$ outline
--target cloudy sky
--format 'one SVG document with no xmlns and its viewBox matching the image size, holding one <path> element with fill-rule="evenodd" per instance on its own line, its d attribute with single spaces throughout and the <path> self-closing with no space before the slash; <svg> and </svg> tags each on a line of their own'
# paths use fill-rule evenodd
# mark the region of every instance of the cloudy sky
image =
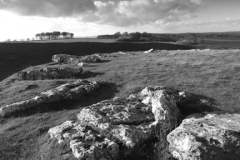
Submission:
<svg viewBox="0 0 240 160">
<path fill-rule="evenodd" d="M 123 32 L 125 31 L 130 32 L 140 31 L 138 32 L 163 33 L 196 32 L 229 31 L 240 31 L 240 0 L 0 0 L 0 40 L 13 39 L 21 39 L 32 38 L 36 33 L 56 31 L 63 31 L 72 32 L 76 37 L 95 36 L 101 34 L 112 34 L 118 31 Z"/>
</svg>

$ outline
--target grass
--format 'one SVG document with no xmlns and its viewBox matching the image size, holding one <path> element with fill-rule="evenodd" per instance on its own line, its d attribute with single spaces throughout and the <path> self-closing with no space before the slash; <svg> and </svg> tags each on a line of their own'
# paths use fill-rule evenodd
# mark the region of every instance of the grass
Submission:
<svg viewBox="0 0 240 160">
<path fill-rule="evenodd" d="M 240 47 L 239 48 L 240 41 L 240 37 L 212 37 L 210 38 L 205 38 L 206 43 L 206 47 L 208 48 L 217 49 L 239 49 Z"/>
<path fill-rule="evenodd" d="M 169 50 L 180 49 L 189 49 L 192 47 L 181 45 L 172 44 L 164 43 L 110 43 L 88 42 L 64 43 L 29 43 L 0 43 L 0 81 L 9 76 L 21 70 L 30 66 L 33 66 L 50 62 L 53 55 L 58 54 L 65 54 L 76 55 L 80 56 L 97 53 L 109 53 L 121 51 L 141 51 L 148 50 L 152 48 L 157 49 L 165 49 Z"/>
<path fill-rule="evenodd" d="M 100 101 L 106 99 L 116 96 L 127 96 L 130 94 L 138 92 L 146 86 L 151 85 L 159 85 L 171 87 L 177 89 L 186 91 L 212 98 L 215 102 L 216 108 L 230 112 L 240 113 L 240 63 L 240 50 L 233 50 L 187 51 L 154 51 L 153 53 L 145 54 L 141 52 L 132 52 L 136 54 L 127 56 L 121 55 L 114 57 L 104 58 L 105 63 L 88 64 L 84 67 L 90 71 L 104 74 L 97 74 L 87 78 L 104 81 L 110 83 L 104 87 L 98 97 L 90 97 L 79 102 L 71 103 L 63 103 L 50 106 L 49 110 L 28 114 L 18 117 L 14 117 L 7 119 L 0 119 L 0 160 L 11 159 L 22 159 L 26 160 L 39 159 L 39 151 L 49 128 L 60 124 L 69 119 L 75 119 L 78 112 L 84 107 Z M 34 81 L 16 81 L 16 75 L 13 75 L 0 82 L 0 92 L 1 106 L 17 101 L 27 99 L 42 91 L 50 89 L 66 81 L 72 80 L 56 80 Z M 54 159 L 60 159 L 58 156 Z"/>
</svg>

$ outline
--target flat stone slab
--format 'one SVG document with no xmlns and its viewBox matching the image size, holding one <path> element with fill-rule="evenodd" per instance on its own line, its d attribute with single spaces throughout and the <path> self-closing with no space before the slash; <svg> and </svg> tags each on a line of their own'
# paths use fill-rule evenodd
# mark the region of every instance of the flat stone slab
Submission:
<svg viewBox="0 0 240 160">
<path fill-rule="evenodd" d="M 45 68 L 34 67 L 34 68 L 27 70 L 18 72 L 18 80 L 36 80 L 53 79 L 75 79 L 79 78 L 85 73 L 83 68 L 81 67 L 76 68 L 64 67 L 43 67 Z"/>
<path fill-rule="evenodd" d="M 178 127 L 169 134 L 167 138 L 170 145 L 170 151 L 174 157 L 180 160 L 239 160 L 240 158 L 240 114 L 233 114 L 218 112 L 206 113 L 199 114 L 194 114 L 184 119 L 180 126 Z"/>
<path fill-rule="evenodd" d="M 101 60 L 99 56 L 95 55 L 79 56 L 72 55 L 62 54 L 56 54 L 58 55 L 53 55 L 52 60 L 54 62 L 67 64 L 71 63 L 72 64 L 78 64 L 82 62 L 91 63 L 101 62 Z"/>
<path fill-rule="evenodd" d="M 42 105 L 42 104 L 46 104 L 60 101 L 65 100 L 77 100 L 84 96 L 93 94 L 100 87 L 100 83 L 95 81 L 79 80 L 73 82 L 64 84 L 60 86 L 45 92 L 43 92 L 36 96 L 30 99 L 23 101 L 18 102 L 4 106 L 0 108 L 0 117 L 4 117 L 9 116 L 18 112 L 23 111 L 28 109 L 32 109 Z"/>
</svg>

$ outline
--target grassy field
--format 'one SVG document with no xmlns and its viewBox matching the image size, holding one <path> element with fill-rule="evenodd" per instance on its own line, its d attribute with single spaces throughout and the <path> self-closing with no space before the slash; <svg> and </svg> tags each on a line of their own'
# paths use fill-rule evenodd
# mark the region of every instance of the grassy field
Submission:
<svg viewBox="0 0 240 160">
<path fill-rule="evenodd" d="M 240 37 L 213 37 L 209 38 L 204 38 L 206 42 L 206 48 L 221 49 L 239 49 L 240 47 Z"/>
<path fill-rule="evenodd" d="M 91 54 L 98 53 L 109 53 L 121 51 L 143 51 L 151 49 L 151 48 L 158 49 L 174 50 L 179 49 L 189 49 L 193 47 L 181 45 L 172 44 L 164 43 L 106 43 L 88 42 L 66 43 L 25 43 L 0 43 L 0 81 L 14 73 L 19 71 L 27 67 L 41 64 L 51 62 L 52 55 L 59 54 L 63 54 L 78 55 L 78 56 Z"/>
<path fill-rule="evenodd" d="M 75 119 L 77 114 L 84 107 L 93 104 L 102 100 L 111 98 L 115 96 L 119 96 L 123 97 L 139 91 L 149 85 L 159 85 L 171 87 L 177 89 L 191 92 L 199 95 L 203 95 L 213 99 L 213 105 L 221 110 L 232 112 L 240 113 L 240 63 L 240 50 L 222 50 L 200 51 L 188 50 L 190 51 L 154 51 L 153 53 L 145 54 L 141 52 L 131 52 L 135 54 L 128 56 L 122 55 L 116 57 L 104 58 L 105 63 L 86 64 L 85 69 L 89 70 L 96 73 L 91 77 L 86 78 L 109 82 L 102 89 L 99 97 L 90 97 L 79 102 L 55 104 L 51 106 L 46 110 L 37 111 L 34 113 L 25 113 L 18 117 L 14 117 L 6 119 L 0 119 L 0 160 L 22 159 L 27 160 L 39 159 L 39 150 L 45 139 L 48 129 L 61 123 L 69 119 Z M 27 99 L 32 97 L 38 93 L 50 89 L 70 80 L 58 80 L 16 81 L 16 74 L 15 74 L 0 82 L 0 97 L 1 101 L 0 106 Z M 10 64 L 5 66 L 9 68 Z M 49 59 L 45 59 L 47 62 Z"/>
</svg>

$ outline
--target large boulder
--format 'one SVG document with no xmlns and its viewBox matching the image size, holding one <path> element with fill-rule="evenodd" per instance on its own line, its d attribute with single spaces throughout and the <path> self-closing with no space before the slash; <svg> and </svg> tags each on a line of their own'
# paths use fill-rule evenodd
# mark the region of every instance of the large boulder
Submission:
<svg viewBox="0 0 240 160">
<path fill-rule="evenodd" d="M 72 55 L 62 54 L 61 54 L 56 54 L 58 55 L 53 55 L 52 60 L 54 62 L 67 64 L 71 63 L 72 64 L 78 64 L 82 62 L 91 63 L 101 62 L 100 56 L 96 55 L 79 56 Z"/>
<path fill-rule="evenodd" d="M 127 147 L 132 148 L 136 146 L 140 146 L 152 137 L 154 133 L 152 128 L 154 124 L 155 119 L 150 107 L 140 102 L 136 101 L 126 100 L 128 99 L 114 98 L 116 99 L 108 100 L 104 101 L 85 108 L 77 115 L 79 121 L 82 126 L 87 126 L 92 128 L 103 135 L 112 139 L 122 144 Z"/>
<path fill-rule="evenodd" d="M 88 96 L 96 92 L 100 87 L 100 83 L 95 81 L 79 80 L 76 81 L 64 84 L 60 86 L 45 92 L 43 92 L 36 96 L 30 99 L 24 101 L 18 102 L 4 106 L 0 108 L 0 117 L 4 117 L 24 111 L 29 109 L 33 109 L 38 107 L 42 105 L 65 100 L 78 100 L 85 96 Z"/>
<path fill-rule="evenodd" d="M 90 130 L 95 133 L 96 132 L 104 138 L 119 145 L 119 159 L 131 159 L 128 157 L 137 158 L 148 158 L 152 159 L 154 156 L 154 143 L 157 141 L 162 144 L 167 144 L 166 136 L 170 131 L 174 129 L 181 119 L 181 114 L 176 105 L 176 102 L 173 95 L 171 95 L 162 87 L 148 87 L 138 94 L 132 95 L 127 98 L 116 98 L 103 101 L 85 108 L 77 115 L 78 120 L 76 125 Z M 59 143 L 64 139 L 62 135 L 55 129 L 50 129 L 49 133 L 53 139 L 58 139 Z M 64 125 L 67 127 L 58 127 L 62 130 L 68 130 L 68 125 Z M 72 148 L 72 153 L 77 157 L 74 152 Z M 164 155 L 158 156 L 160 159 Z M 164 145 L 165 149 L 168 146 Z M 81 143 L 84 143 L 84 139 Z"/>
<path fill-rule="evenodd" d="M 184 119 L 180 126 L 178 127 L 167 136 L 168 141 L 170 144 L 170 151 L 175 158 L 179 160 L 239 160 L 240 158 L 240 114 L 233 114 L 218 112 L 208 112 L 200 114 L 194 114 Z"/>
<path fill-rule="evenodd" d="M 36 80 L 53 79 L 71 79 L 75 78 L 75 79 L 79 78 L 85 73 L 82 67 L 75 68 L 65 67 L 49 67 L 39 68 L 35 67 L 31 69 L 18 72 L 18 80 Z"/>
</svg>

